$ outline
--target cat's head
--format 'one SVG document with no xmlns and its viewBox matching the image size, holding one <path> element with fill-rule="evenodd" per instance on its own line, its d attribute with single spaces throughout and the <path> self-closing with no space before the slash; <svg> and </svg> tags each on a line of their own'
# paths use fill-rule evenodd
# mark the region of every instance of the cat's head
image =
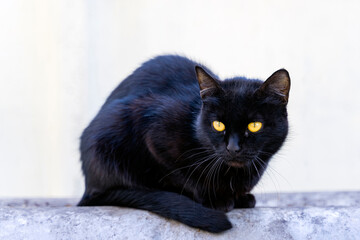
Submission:
<svg viewBox="0 0 360 240">
<path fill-rule="evenodd" d="M 288 100 L 290 87 L 290 78 L 288 73 L 285 69 L 281 69 L 272 74 L 265 82 L 242 78 L 235 78 L 222 81 L 215 79 L 202 68 L 197 66 L 195 69 L 200 88 L 200 94 L 202 101 L 202 108 L 197 123 L 197 136 L 200 142 L 205 146 L 213 150 L 216 156 L 230 166 L 239 168 L 249 166 L 256 164 L 265 167 L 270 158 L 282 145 L 287 135 L 288 131 L 287 111 L 286 108 Z"/>
</svg>

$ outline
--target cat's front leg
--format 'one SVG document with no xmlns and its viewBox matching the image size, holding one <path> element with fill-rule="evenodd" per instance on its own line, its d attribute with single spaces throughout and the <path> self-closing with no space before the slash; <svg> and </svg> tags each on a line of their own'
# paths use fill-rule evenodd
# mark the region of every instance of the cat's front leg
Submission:
<svg viewBox="0 0 360 240">
<path fill-rule="evenodd" d="M 256 200 L 254 195 L 249 193 L 248 194 L 244 194 L 237 197 L 235 203 L 235 208 L 254 208 L 256 204 Z"/>
</svg>

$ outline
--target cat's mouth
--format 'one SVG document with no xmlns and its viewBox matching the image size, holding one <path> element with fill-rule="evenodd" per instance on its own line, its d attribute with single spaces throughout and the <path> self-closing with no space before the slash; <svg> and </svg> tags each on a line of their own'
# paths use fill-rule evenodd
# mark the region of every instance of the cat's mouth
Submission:
<svg viewBox="0 0 360 240">
<path fill-rule="evenodd" d="M 246 164 L 247 166 L 247 162 L 241 161 L 226 161 L 226 165 L 227 164 L 232 167 L 240 168 L 245 166 Z"/>
<path fill-rule="evenodd" d="M 253 157 L 251 156 L 241 156 L 243 157 L 232 158 L 228 158 L 226 162 L 226 164 L 232 167 L 239 168 L 245 168 L 250 166 L 253 160 Z"/>
</svg>

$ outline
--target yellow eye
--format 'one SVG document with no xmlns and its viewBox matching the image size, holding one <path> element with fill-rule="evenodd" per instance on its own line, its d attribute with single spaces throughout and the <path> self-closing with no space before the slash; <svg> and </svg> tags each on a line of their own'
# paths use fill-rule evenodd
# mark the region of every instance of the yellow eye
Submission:
<svg viewBox="0 0 360 240">
<path fill-rule="evenodd" d="M 262 123 L 260 122 L 252 122 L 248 124 L 248 128 L 250 132 L 258 132 L 262 127 Z"/>
<path fill-rule="evenodd" d="M 213 126 L 215 130 L 221 132 L 225 130 L 225 126 L 222 122 L 218 121 L 213 121 Z"/>
</svg>

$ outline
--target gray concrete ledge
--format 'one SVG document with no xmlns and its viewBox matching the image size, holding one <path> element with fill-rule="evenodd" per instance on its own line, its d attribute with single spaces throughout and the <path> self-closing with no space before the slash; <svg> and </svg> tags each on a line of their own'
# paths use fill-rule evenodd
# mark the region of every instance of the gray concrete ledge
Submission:
<svg viewBox="0 0 360 240">
<path fill-rule="evenodd" d="M 78 199 L 0 199 L 0 239 L 84 239 L 211 239 L 360 239 L 360 192 L 335 192 L 333 193 L 298 193 L 264 194 L 256 195 L 258 202 L 256 209 L 234 210 L 227 214 L 233 225 L 232 229 L 221 234 L 212 234 L 188 227 L 171 220 L 164 219 L 146 211 L 114 207 L 74 207 Z"/>
</svg>

